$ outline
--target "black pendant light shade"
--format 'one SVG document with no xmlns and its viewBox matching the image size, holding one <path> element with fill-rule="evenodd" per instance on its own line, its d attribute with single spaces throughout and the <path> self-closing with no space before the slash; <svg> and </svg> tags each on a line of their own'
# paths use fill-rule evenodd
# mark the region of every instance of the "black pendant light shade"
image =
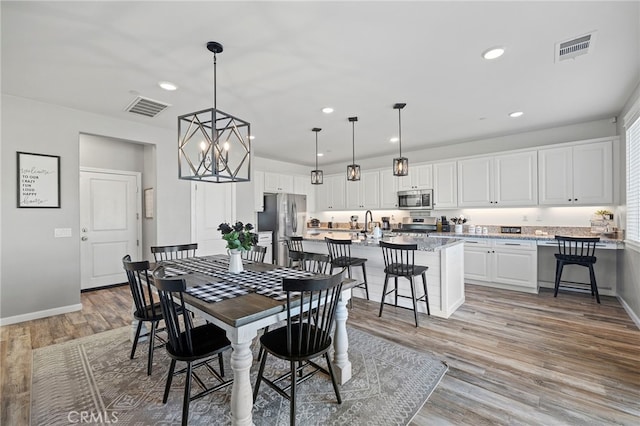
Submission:
<svg viewBox="0 0 640 426">
<path fill-rule="evenodd" d="M 399 124 L 398 140 L 399 146 L 399 156 L 393 159 L 393 175 L 398 176 L 408 176 L 408 158 L 402 156 L 401 139 L 401 110 L 407 105 L 404 103 L 397 103 L 392 107 L 398 110 Z"/>
<path fill-rule="evenodd" d="M 226 113 L 217 109 L 216 88 L 216 54 L 223 52 L 223 46 L 217 42 L 207 42 L 207 49 L 213 53 L 214 60 L 213 73 L 213 108 L 178 116 L 178 163 L 179 179 L 221 183 L 250 181 L 250 162 L 251 158 L 250 123 Z"/>
<path fill-rule="evenodd" d="M 360 181 L 360 165 L 355 164 L 355 122 L 358 121 L 358 117 L 349 117 L 348 121 L 352 123 L 352 164 L 347 166 L 347 181 Z"/>
<path fill-rule="evenodd" d="M 318 134 L 321 130 L 321 128 L 313 128 L 312 131 L 315 132 L 315 170 L 311 170 L 311 184 L 316 185 L 323 184 L 323 171 L 318 169 Z"/>
</svg>

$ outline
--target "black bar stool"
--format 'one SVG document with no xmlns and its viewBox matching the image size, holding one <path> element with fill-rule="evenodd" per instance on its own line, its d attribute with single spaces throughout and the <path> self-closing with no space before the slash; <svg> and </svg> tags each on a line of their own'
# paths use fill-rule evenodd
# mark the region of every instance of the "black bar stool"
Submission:
<svg viewBox="0 0 640 426">
<path fill-rule="evenodd" d="M 381 317 L 386 296 L 391 293 L 395 293 L 395 301 L 394 306 L 398 307 L 398 297 L 412 298 L 415 323 L 417 328 L 419 326 L 418 319 L 417 301 L 425 300 L 428 315 L 430 315 L 426 276 L 427 266 L 423 266 L 415 265 L 414 261 L 415 251 L 417 248 L 417 244 L 397 244 L 384 242 L 380 242 L 380 247 L 382 248 L 385 265 L 385 279 L 379 313 L 379 317 Z M 411 297 L 398 294 L 398 277 L 404 277 L 409 280 L 411 289 Z M 414 283 L 414 276 L 422 275 L 423 289 L 424 293 L 421 297 L 416 297 L 416 291 Z M 387 291 L 388 279 L 394 277 L 394 289 Z"/>
<path fill-rule="evenodd" d="M 350 248 L 352 243 L 351 239 L 333 239 L 325 237 L 331 262 L 330 271 L 332 275 L 335 268 L 347 269 L 348 278 L 352 278 L 351 267 L 354 266 L 361 266 L 363 273 L 363 283 L 358 284 L 357 287 L 366 289 L 365 290 L 367 300 L 369 300 L 369 293 L 365 266 L 367 259 L 365 258 L 356 258 L 351 256 Z"/>
<path fill-rule="evenodd" d="M 600 300 L 593 266 L 596 262 L 595 250 L 596 244 L 600 241 L 600 237 L 568 237 L 555 235 L 555 238 L 558 243 L 558 252 L 555 256 L 556 260 L 556 268 L 554 297 L 557 297 L 559 287 L 561 282 L 566 282 L 576 284 L 584 284 L 561 280 L 563 269 L 565 265 L 577 265 L 587 267 L 589 271 L 591 295 L 596 297 L 597 303 L 600 303 Z"/>
</svg>

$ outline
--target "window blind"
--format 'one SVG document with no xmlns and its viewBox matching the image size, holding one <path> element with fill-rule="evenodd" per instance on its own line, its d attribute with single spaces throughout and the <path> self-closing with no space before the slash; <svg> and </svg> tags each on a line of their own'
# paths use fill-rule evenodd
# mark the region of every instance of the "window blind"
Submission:
<svg viewBox="0 0 640 426">
<path fill-rule="evenodd" d="M 640 119 L 634 116 L 635 120 L 627 129 L 626 139 L 627 145 L 627 194 L 626 192 L 627 208 L 626 239 L 633 242 L 640 244 Z"/>
</svg>

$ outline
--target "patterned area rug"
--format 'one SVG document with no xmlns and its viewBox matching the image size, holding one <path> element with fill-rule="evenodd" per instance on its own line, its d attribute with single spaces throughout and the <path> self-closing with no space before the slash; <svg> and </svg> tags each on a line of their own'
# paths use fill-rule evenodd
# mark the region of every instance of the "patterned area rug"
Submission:
<svg viewBox="0 0 640 426">
<path fill-rule="evenodd" d="M 125 327 L 79 339 L 34 350 L 33 355 L 31 418 L 31 425 L 67 425 L 73 423 L 135 425 L 180 424 L 184 375 L 175 376 L 167 405 L 161 404 L 169 361 L 163 348 L 155 349 L 153 373 L 150 377 L 146 375 L 147 342 L 139 344 L 134 361 L 129 359 L 131 345 L 129 338 L 130 328 Z M 352 363 L 352 379 L 340 388 L 343 404 L 337 404 L 330 379 L 320 372 L 298 387 L 297 423 L 301 425 L 407 425 L 421 408 L 447 371 L 447 366 L 430 355 L 412 350 L 352 328 L 348 328 L 350 359 Z M 190 403 L 189 425 L 227 425 L 231 423 L 230 408 L 231 386 Z M 289 402 L 263 384 L 254 408 L 253 420 L 256 425 L 289 425 Z M 284 371 L 289 365 L 269 356 L 266 369 Z M 227 375 L 231 374 L 228 350 L 225 356 L 225 368 Z M 254 361 L 251 382 L 255 383 L 258 364 Z M 204 379 L 211 376 L 204 369 L 199 376 Z M 257 358 L 258 348 L 254 346 L 254 358 Z M 196 392 L 198 388 L 194 382 L 191 389 Z M 211 364 L 217 368 L 217 360 Z"/>
</svg>

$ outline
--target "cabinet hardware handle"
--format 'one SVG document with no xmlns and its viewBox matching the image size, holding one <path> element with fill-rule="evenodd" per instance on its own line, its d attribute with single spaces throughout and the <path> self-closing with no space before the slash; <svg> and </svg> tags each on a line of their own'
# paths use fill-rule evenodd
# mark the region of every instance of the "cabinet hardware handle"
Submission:
<svg viewBox="0 0 640 426">
<path fill-rule="evenodd" d="M 574 201 L 578 201 L 577 197 L 576 199 L 575 197 Z"/>
</svg>

